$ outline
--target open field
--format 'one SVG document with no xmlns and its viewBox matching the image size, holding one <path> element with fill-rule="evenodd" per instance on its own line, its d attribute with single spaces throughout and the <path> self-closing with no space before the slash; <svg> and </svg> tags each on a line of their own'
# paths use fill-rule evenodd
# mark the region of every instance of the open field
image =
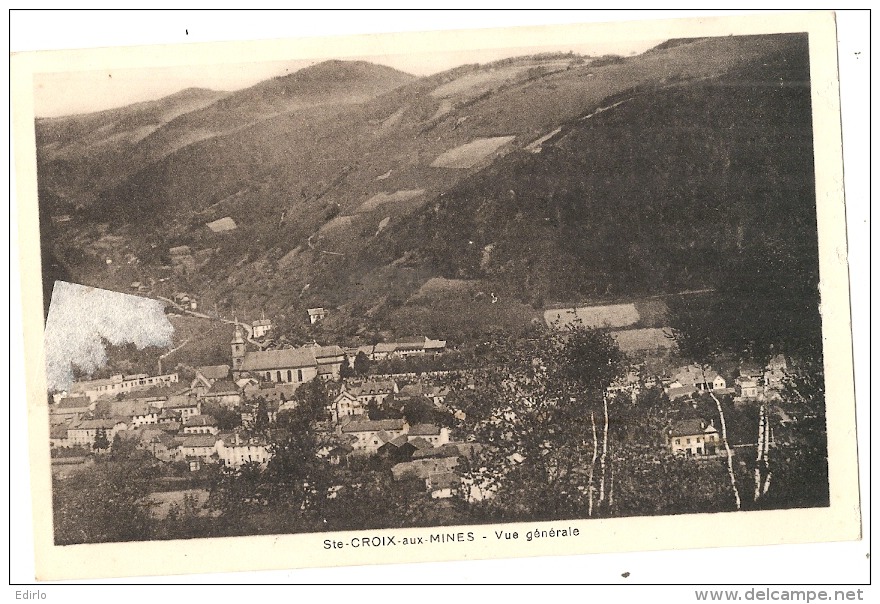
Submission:
<svg viewBox="0 0 880 604">
<path fill-rule="evenodd" d="M 516 136 L 500 136 L 502 137 L 480 138 L 446 151 L 436 158 L 430 165 L 436 168 L 456 168 L 463 169 L 472 167 L 495 152 L 503 146 L 513 140 Z"/>
</svg>

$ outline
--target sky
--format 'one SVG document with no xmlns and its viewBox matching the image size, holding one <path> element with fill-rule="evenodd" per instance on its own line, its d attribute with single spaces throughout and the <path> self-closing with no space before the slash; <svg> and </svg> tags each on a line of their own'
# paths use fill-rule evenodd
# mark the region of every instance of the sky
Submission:
<svg viewBox="0 0 880 604">
<path fill-rule="evenodd" d="M 53 117 L 101 110 L 159 98 L 189 87 L 198 87 L 226 91 L 240 90 L 270 78 L 291 73 L 315 63 L 320 60 L 299 60 L 294 55 L 288 60 L 265 62 L 223 62 L 193 66 L 181 66 L 144 69 L 97 69 L 38 74 L 35 78 L 34 97 L 35 114 L 39 117 Z M 595 56 L 606 54 L 630 55 L 640 53 L 661 42 L 663 38 L 634 41 L 595 42 L 443 52 L 391 53 L 375 56 L 341 56 L 337 58 L 352 60 L 358 59 L 386 65 L 419 76 L 440 72 L 462 64 L 488 62 L 512 56 L 542 52 L 567 52 Z M 16 27 L 17 42 L 27 49 L 58 48 L 58 40 L 70 39 L 72 47 L 103 45 L 101 35 L 69 38 L 48 37 L 42 29 L 27 37 Z M 254 38 L 265 38 L 266 33 L 272 35 L 274 30 L 253 30 Z M 430 27 L 428 22 L 407 22 L 407 28 Z M 249 30 L 242 26 L 235 37 L 246 38 Z M 87 33 L 79 28 L 66 28 L 67 36 L 72 32 Z M 289 30 L 302 36 L 303 26 Z M 222 39 L 216 31 L 206 38 Z M 84 26 L 95 26 L 94 21 L 87 21 Z M 394 31 L 393 23 L 388 22 L 389 31 Z M 70 19 L 77 19 L 77 14 L 70 14 Z M 132 37 L 132 44 L 140 41 Z M 317 27 L 314 32 L 323 33 Z"/>
</svg>

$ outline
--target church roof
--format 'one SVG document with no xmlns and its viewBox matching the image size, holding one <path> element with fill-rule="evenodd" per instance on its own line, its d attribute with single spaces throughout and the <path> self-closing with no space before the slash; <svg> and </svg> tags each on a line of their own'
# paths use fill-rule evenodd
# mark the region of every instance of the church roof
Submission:
<svg viewBox="0 0 880 604">
<path fill-rule="evenodd" d="M 281 369 L 313 367 L 317 365 L 314 347 L 306 347 L 302 348 L 248 352 L 243 359 L 241 367 L 242 371 L 255 371 Z"/>
</svg>

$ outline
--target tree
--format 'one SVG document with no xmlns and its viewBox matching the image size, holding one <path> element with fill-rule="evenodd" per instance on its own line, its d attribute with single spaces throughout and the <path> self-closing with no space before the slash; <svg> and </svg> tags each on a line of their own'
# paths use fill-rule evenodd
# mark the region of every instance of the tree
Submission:
<svg viewBox="0 0 880 604">
<path fill-rule="evenodd" d="M 275 425 L 265 430 L 264 435 L 271 457 L 265 468 L 257 464 L 247 464 L 236 470 L 226 469 L 211 488 L 210 506 L 221 512 L 231 526 L 247 521 L 253 514 L 268 515 L 273 530 L 288 531 L 321 530 L 324 507 L 327 503 L 334 470 L 321 452 L 335 443 L 335 435 L 319 429 L 319 423 L 325 421 L 330 398 L 323 381 L 313 380 L 298 387 L 294 395 L 296 407 L 279 414 Z"/>
<path fill-rule="evenodd" d="M 609 334 L 576 326 L 561 332 L 538 327 L 524 339 L 500 338 L 480 353 L 492 360 L 493 371 L 477 374 L 474 391 L 447 398 L 447 404 L 464 419 L 456 427 L 463 433 L 473 434 L 484 446 L 478 459 L 467 465 L 465 480 L 478 490 L 496 493 L 489 505 L 504 520 L 569 518 L 593 514 L 593 506 L 608 508 L 611 489 L 607 479 L 610 471 L 609 404 L 604 391 L 622 371 L 624 357 Z M 600 433 L 597 416 L 603 427 Z"/>
<path fill-rule="evenodd" d="M 89 471 L 79 474 L 75 480 L 53 480 L 53 508 L 55 543 L 59 545 L 78 543 L 93 543 L 144 540 L 152 538 L 154 523 L 150 514 L 151 503 L 148 497 L 153 479 L 158 475 L 158 467 L 155 460 L 138 459 L 121 461 L 98 461 Z"/>
<path fill-rule="evenodd" d="M 123 438 L 118 432 L 113 438 L 110 455 L 110 459 L 115 460 L 131 459 L 135 457 L 138 451 L 137 444 L 137 440 L 130 438 Z"/>
<path fill-rule="evenodd" d="M 93 446 L 94 451 L 105 451 L 110 448 L 110 443 L 108 439 L 106 431 L 103 427 L 97 430 Z"/>
<path fill-rule="evenodd" d="M 346 356 L 343 361 L 340 367 L 340 378 L 345 379 L 353 377 L 356 373 L 354 369 L 351 365 L 347 356 Z"/>
<path fill-rule="evenodd" d="M 354 362 L 353 369 L 356 374 L 362 377 L 366 376 L 369 372 L 370 367 L 372 363 L 367 355 L 363 351 L 359 351 L 355 357 Z"/>
</svg>

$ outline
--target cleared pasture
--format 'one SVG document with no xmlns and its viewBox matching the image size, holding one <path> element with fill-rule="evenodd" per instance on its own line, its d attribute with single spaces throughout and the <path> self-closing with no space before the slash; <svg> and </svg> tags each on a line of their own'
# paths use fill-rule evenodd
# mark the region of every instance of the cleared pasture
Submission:
<svg viewBox="0 0 880 604">
<path fill-rule="evenodd" d="M 380 192 L 374 195 L 358 207 L 356 213 L 363 213 L 375 210 L 387 203 L 407 201 L 419 197 L 425 193 L 425 189 L 414 189 L 412 190 L 399 190 L 391 193 L 385 192 Z"/>
<path fill-rule="evenodd" d="M 561 327 L 578 320 L 586 328 L 616 328 L 629 326 L 635 324 L 641 319 L 634 303 L 618 304 L 595 306 L 583 306 L 575 308 L 561 309 L 550 309 L 545 311 L 544 316 L 545 322 L 550 326 L 557 326 Z"/>
<path fill-rule="evenodd" d="M 640 351 L 661 350 L 670 350 L 676 347 L 675 341 L 671 336 L 671 331 L 667 328 L 642 328 L 638 329 L 634 329 L 615 331 L 611 334 L 617 341 L 618 345 L 622 351 L 627 353 Z"/>
<path fill-rule="evenodd" d="M 480 138 L 446 151 L 439 156 L 431 163 L 431 167 L 440 168 L 453 168 L 464 169 L 472 167 L 495 152 L 503 146 L 514 140 L 515 136 L 499 136 L 501 137 Z"/>
</svg>

